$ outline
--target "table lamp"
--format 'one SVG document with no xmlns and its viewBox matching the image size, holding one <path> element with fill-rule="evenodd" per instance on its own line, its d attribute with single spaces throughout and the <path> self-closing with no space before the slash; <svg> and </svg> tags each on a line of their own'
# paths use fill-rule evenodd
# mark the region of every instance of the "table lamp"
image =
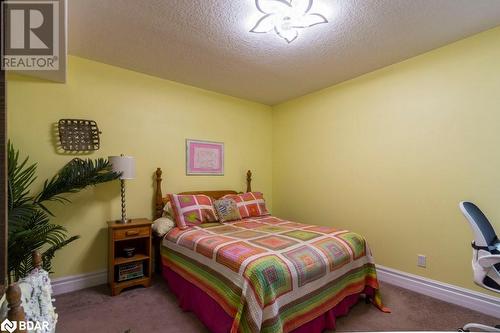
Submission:
<svg viewBox="0 0 500 333">
<path fill-rule="evenodd" d="M 125 193 L 125 180 L 135 179 L 135 161 L 133 157 L 129 156 L 124 156 L 123 154 L 120 156 L 110 156 L 109 159 L 113 171 L 120 174 L 121 190 L 121 218 L 120 223 L 127 223 L 131 221 L 126 219 Z"/>
</svg>

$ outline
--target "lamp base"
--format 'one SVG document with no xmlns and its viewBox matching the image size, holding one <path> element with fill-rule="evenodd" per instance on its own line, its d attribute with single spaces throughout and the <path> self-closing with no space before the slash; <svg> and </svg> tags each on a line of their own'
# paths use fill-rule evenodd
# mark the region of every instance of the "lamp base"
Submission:
<svg viewBox="0 0 500 333">
<path fill-rule="evenodd" d="M 118 220 L 117 223 L 123 224 L 127 224 L 131 222 L 131 220 L 126 217 L 125 198 L 125 180 L 123 179 L 120 180 L 121 188 L 121 220 Z"/>
</svg>

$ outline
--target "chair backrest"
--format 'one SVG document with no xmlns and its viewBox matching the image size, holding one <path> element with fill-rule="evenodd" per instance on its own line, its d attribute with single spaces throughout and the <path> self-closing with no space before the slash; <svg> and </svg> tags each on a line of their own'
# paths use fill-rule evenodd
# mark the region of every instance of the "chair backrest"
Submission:
<svg viewBox="0 0 500 333">
<path fill-rule="evenodd" d="M 495 231 L 489 221 L 479 208 L 473 203 L 464 201 L 459 204 L 460 208 L 462 212 L 469 222 L 473 231 L 475 236 L 474 241 L 477 246 L 486 247 L 491 245 L 497 238 Z"/>
</svg>

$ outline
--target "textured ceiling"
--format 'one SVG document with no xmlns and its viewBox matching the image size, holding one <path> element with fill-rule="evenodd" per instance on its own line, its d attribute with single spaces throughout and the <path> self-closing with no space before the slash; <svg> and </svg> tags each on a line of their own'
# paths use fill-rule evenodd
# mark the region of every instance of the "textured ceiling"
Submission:
<svg viewBox="0 0 500 333">
<path fill-rule="evenodd" d="M 254 0 L 69 0 L 69 53 L 75 55 L 226 94 L 272 105 L 300 96 L 422 53 L 465 37 L 500 25 L 500 0 L 315 0 L 311 12 L 322 12 L 330 22 L 302 30 L 298 39 L 290 45 L 274 34 L 254 34 L 248 32 L 262 15 L 256 8 Z"/>
</svg>

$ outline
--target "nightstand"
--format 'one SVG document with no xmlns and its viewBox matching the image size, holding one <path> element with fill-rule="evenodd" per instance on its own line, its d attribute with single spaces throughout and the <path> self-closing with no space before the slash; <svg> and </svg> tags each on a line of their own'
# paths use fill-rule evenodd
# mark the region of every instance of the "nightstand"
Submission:
<svg viewBox="0 0 500 333">
<path fill-rule="evenodd" d="M 133 219 L 130 223 L 122 224 L 115 221 L 108 221 L 108 228 L 109 249 L 108 260 L 108 282 L 112 296 L 118 295 L 123 289 L 140 285 L 148 288 L 151 284 L 152 267 L 151 254 L 152 221 L 148 219 Z M 128 256 L 124 253 L 126 248 L 135 248 L 133 256 Z"/>
</svg>

